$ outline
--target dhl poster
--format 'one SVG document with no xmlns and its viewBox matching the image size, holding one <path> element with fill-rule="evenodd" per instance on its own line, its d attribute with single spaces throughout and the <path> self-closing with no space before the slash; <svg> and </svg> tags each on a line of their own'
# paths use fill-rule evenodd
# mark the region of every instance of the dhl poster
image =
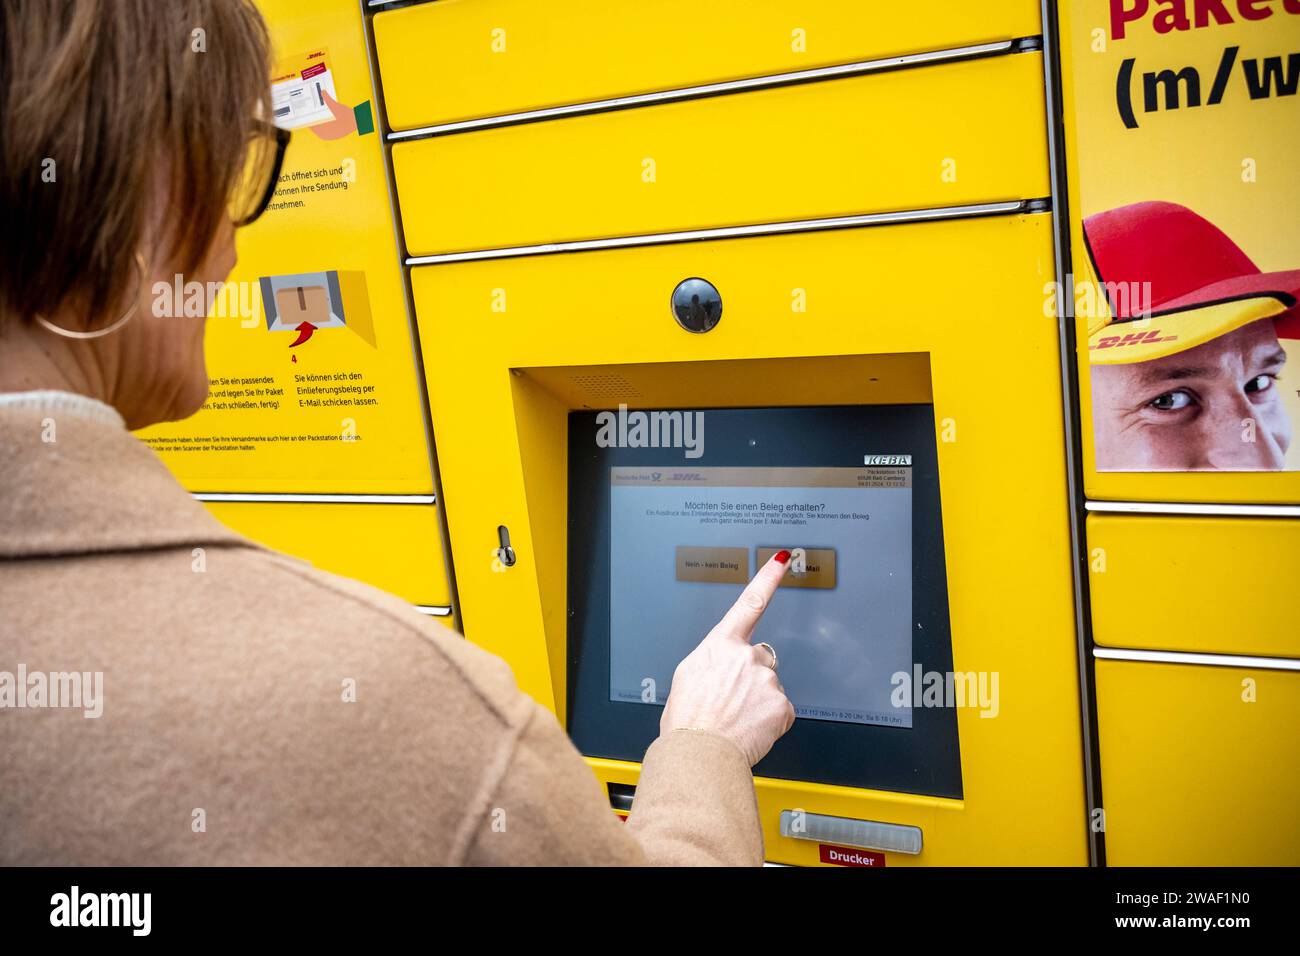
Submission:
<svg viewBox="0 0 1300 956">
<path fill-rule="evenodd" d="M 1300 470 L 1300 167 L 1300 0 L 1061 0 L 1059 5 L 1071 187 L 1075 303 L 1085 432 L 1091 427 L 1095 472 L 1256 472 Z"/>
<path fill-rule="evenodd" d="M 188 488 L 201 492 L 389 494 L 425 494 L 433 490 L 421 392 L 388 191 L 382 145 L 377 134 L 362 12 L 357 0 L 319 0 L 308 7 L 288 0 L 260 0 L 276 59 L 271 79 L 271 122 L 290 137 L 266 213 L 237 234 L 238 263 L 218 295 L 210 296 L 206 350 L 210 386 L 208 400 L 197 415 L 183 422 L 153 427 L 141 434 Z M 155 289 L 163 306 L 185 315 L 194 302 L 202 314 L 203 293 L 178 276 L 170 288 Z"/>
</svg>

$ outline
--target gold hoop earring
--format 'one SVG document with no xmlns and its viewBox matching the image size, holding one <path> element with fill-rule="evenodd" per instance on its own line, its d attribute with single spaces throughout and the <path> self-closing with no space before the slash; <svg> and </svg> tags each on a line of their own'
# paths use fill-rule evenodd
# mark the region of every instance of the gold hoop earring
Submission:
<svg viewBox="0 0 1300 956">
<path fill-rule="evenodd" d="M 34 313 L 35 320 L 49 331 L 61 336 L 81 340 L 93 339 L 107 336 L 124 326 L 133 316 L 138 309 L 140 292 L 143 288 L 147 266 L 141 252 L 137 250 L 134 257 L 138 276 L 137 290 L 132 304 L 122 315 L 106 328 L 85 332 L 72 331 L 60 328 L 38 313 Z"/>
</svg>

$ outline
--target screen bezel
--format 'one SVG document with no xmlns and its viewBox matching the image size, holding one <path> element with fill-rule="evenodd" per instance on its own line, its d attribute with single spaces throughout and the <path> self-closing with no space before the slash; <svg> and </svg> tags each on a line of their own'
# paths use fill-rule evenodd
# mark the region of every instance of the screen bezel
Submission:
<svg viewBox="0 0 1300 956">
<path fill-rule="evenodd" d="M 912 455 L 912 577 L 913 661 L 926 672 L 950 673 L 953 669 L 933 407 L 928 404 L 683 410 L 705 412 L 704 455 L 687 460 L 682 449 L 600 447 L 596 442 L 598 410 L 569 413 L 568 615 L 568 734 L 586 756 L 639 762 L 657 735 L 663 706 L 610 700 L 610 468 L 618 466 L 651 467 L 862 467 L 864 454 Z M 952 707 L 913 707 L 911 729 L 801 718 L 754 769 L 757 776 L 960 799 L 963 795 L 956 713 Z"/>
</svg>

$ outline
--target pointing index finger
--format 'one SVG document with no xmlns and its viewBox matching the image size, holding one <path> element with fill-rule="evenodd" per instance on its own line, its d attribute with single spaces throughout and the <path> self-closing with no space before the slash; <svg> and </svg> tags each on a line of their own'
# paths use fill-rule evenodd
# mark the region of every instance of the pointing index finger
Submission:
<svg viewBox="0 0 1300 956">
<path fill-rule="evenodd" d="M 776 591 L 789 566 L 790 551 L 783 549 L 775 554 L 757 573 L 719 623 L 713 633 L 719 636 L 749 642 L 755 627 Z"/>
</svg>

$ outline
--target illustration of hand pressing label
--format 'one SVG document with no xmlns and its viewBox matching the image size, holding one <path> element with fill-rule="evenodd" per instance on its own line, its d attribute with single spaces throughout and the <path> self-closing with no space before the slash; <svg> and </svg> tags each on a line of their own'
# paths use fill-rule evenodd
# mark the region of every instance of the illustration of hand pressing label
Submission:
<svg viewBox="0 0 1300 956">
<path fill-rule="evenodd" d="M 370 102 L 367 101 L 354 108 L 340 103 L 323 88 L 320 95 L 333 118 L 309 127 L 322 140 L 337 140 L 356 132 L 362 136 L 374 131 Z"/>
</svg>

